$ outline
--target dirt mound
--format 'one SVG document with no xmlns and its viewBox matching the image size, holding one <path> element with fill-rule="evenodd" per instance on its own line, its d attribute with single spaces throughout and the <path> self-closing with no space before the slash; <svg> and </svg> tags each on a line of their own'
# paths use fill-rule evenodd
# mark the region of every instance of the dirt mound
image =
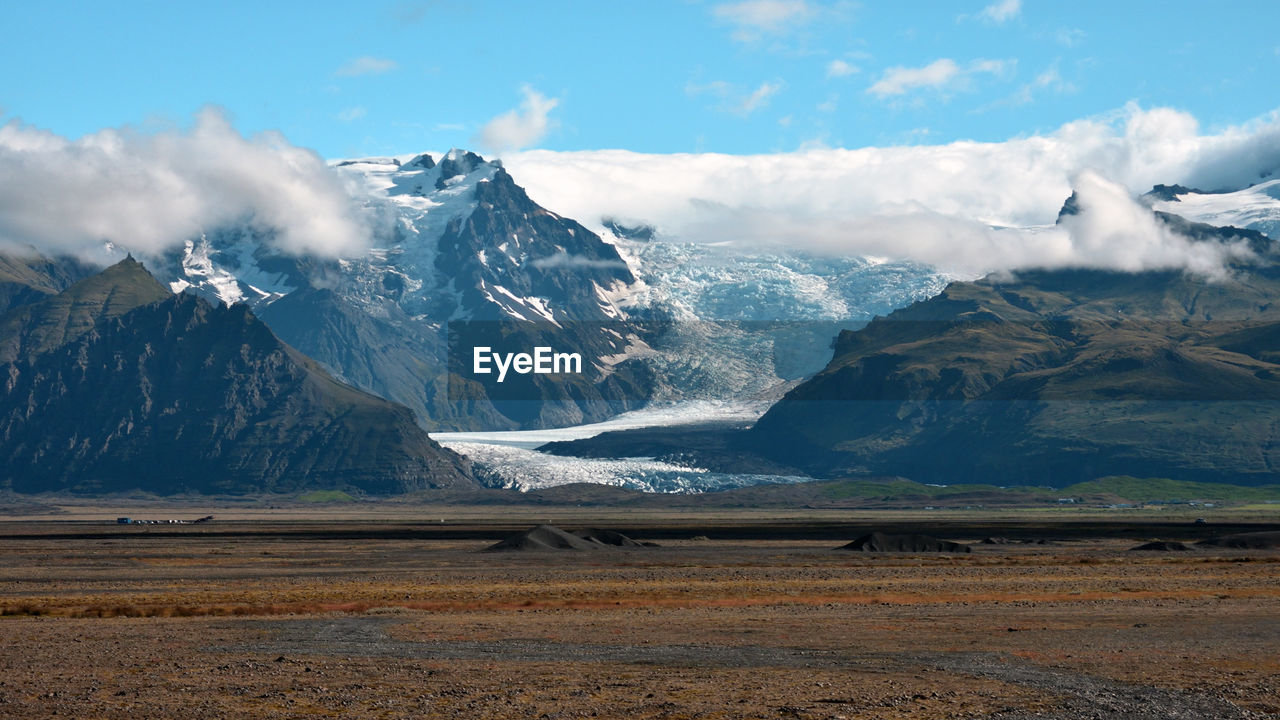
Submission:
<svg viewBox="0 0 1280 720">
<path fill-rule="evenodd" d="M 917 534 L 902 534 L 896 535 L 874 532 L 860 537 L 837 549 L 867 552 L 949 552 L 966 553 L 971 552 L 970 546 L 938 539 L 930 536 Z"/>
<path fill-rule="evenodd" d="M 540 525 L 534 528 L 509 537 L 485 549 L 486 552 L 525 551 L 594 550 L 609 547 L 642 547 L 655 545 L 634 540 L 618 532 L 609 530 L 584 530 L 569 532 L 550 525 Z"/>
<path fill-rule="evenodd" d="M 485 549 L 489 552 L 504 551 L 539 551 L 562 550 L 592 550 L 601 547 L 599 543 L 594 543 L 550 525 L 540 525 L 529 530 L 511 536 Z"/>
<path fill-rule="evenodd" d="M 1280 531 L 1244 533 L 1215 537 L 1201 541 L 1196 545 L 1210 547 L 1220 547 L 1236 549 L 1280 549 Z"/>
<path fill-rule="evenodd" d="M 1175 541 L 1153 541 L 1131 548 L 1130 551 L 1190 551 L 1192 548 L 1183 543 Z"/>
</svg>

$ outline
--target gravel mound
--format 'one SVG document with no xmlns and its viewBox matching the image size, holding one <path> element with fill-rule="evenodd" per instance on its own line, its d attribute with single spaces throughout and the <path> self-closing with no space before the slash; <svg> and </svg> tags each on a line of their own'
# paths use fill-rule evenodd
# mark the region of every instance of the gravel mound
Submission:
<svg viewBox="0 0 1280 720">
<path fill-rule="evenodd" d="M 971 547 L 962 544 L 938 539 L 930 536 L 917 534 L 908 534 L 894 535 L 874 532 L 860 537 L 836 549 L 867 552 L 946 552 L 967 553 L 971 552 Z"/>
<path fill-rule="evenodd" d="M 1196 545 L 1210 547 L 1220 547 L 1236 549 L 1280 549 L 1280 531 L 1244 533 L 1215 537 L 1201 541 Z"/>
<path fill-rule="evenodd" d="M 637 541 L 615 531 L 607 530 L 584 530 L 569 532 L 550 525 L 541 525 L 509 537 L 485 549 L 485 552 L 530 551 L 593 550 L 610 547 L 640 547 L 653 546 L 655 544 Z"/>
<path fill-rule="evenodd" d="M 1153 541 L 1131 548 L 1130 551 L 1191 551 L 1191 547 L 1183 543 L 1175 541 Z"/>
</svg>

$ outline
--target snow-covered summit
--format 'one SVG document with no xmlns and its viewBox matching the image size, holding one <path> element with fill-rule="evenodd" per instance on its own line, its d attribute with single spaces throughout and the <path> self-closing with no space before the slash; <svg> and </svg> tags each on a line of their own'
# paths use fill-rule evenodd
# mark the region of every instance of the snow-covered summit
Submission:
<svg viewBox="0 0 1280 720">
<path fill-rule="evenodd" d="M 478 316 L 532 320 L 618 316 L 617 307 L 599 308 L 598 289 L 612 293 L 633 280 L 621 259 L 588 230 L 531 202 L 497 161 L 487 161 L 476 153 L 454 148 L 436 160 L 431 154 L 345 159 L 332 164 L 364 202 L 375 230 L 372 245 L 365 255 L 334 260 L 288 257 L 274 250 L 271 234 L 239 228 L 214 232 L 188 242 L 181 252 L 162 264 L 172 277 L 166 278 L 174 289 L 191 291 L 228 304 L 242 302 L 256 308 L 271 303 L 299 286 L 320 283 L 374 311 L 390 302 L 411 316 L 437 322 Z M 587 295 L 586 310 L 572 306 L 581 299 L 564 295 Z M 575 277 L 583 282 L 583 294 L 568 288 Z"/>
<path fill-rule="evenodd" d="M 1154 210 L 1178 215 L 1188 220 L 1215 226 L 1228 226 L 1259 231 L 1274 240 L 1280 239 L 1280 178 L 1260 183 L 1232 192 L 1207 192 L 1180 187 L 1165 188 L 1166 192 L 1153 197 L 1152 206 Z"/>
</svg>

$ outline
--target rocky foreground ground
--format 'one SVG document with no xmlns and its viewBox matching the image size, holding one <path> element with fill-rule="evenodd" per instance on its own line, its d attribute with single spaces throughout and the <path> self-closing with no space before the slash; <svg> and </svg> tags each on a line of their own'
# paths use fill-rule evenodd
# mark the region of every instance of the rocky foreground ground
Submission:
<svg viewBox="0 0 1280 720">
<path fill-rule="evenodd" d="M 32 532 L 10 525 L 0 540 L 0 717 L 189 718 L 1033 718 L 1259 718 L 1280 716 L 1280 551 L 1220 548 L 1175 552 L 1131 552 L 1129 539 L 1075 539 L 1033 543 L 982 544 L 977 537 L 949 537 L 972 545 L 969 554 L 839 552 L 826 540 L 663 539 L 661 546 L 556 552 L 482 553 L 493 541 L 330 534 L 192 531 L 164 535 Z"/>
</svg>

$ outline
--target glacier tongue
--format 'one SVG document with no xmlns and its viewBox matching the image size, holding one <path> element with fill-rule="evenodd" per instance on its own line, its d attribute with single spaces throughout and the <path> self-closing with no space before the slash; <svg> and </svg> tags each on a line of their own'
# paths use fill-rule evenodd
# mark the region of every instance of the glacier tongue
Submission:
<svg viewBox="0 0 1280 720">
<path fill-rule="evenodd" d="M 792 483 L 809 481 L 813 478 L 802 477 L 717 473 L 644 458 L 612 459 L 591 459 L 559 457 L 508 445 L 454 442 L 441 442 L 444 446 L 469 457 L 482 469 L 502 479 L 497 486 L 524 491 L 575 483 L 589 483 L 610 485 L 647 492 L 666 493 L 692 493 L 711 492 L 765 483 Z"/>
<path fill-rule="evenodd" d="M 670 406 L 650 408 L 629 412 L 604 422 L 574 427 L 529 431 L 432 433 L 432 437 L 446 447 L 466 455 L 490 476 L 500 478 L 499 486 L 525 491 L 574 483 L 604 484 L 648 492 L 671 493 L 702 493 L 765 483 L 792 483 L 812 480 L 805 477 L 720 473 L 648 458 L 594 459 L 547 455 L 532 449 L 549 442 L 588 438 L 604 432 L 646 427 L 678 425 L 709 420 L 747 422 L 755 420 L 765 409 L 765 405 L 693 401 Z"/>
<path fill-rule="evenodd" d="M 500 478 L 499 486 L 525 491 L 573 483 L 604 484 L 648 492 L 671 493 L 702 493 L 765 483 L 792 483 L 810 481 L 808 477 L 720 473 L 648 458 L 594 459 L 547 455 L 532 449 L 549 442 L 588 438 L 604 432 L 644 427 L 677 425 L 708 420 L 745 423 L 755 420 L 765 409 L 764 405 L 694 401 L 670 406 L 629 412 L 604 422 L 573 427 L 541 430 L 477 433 L 432 433 L 432 437 L 446 447 L 466 455 L 491 476 Z"/>
</svg>

